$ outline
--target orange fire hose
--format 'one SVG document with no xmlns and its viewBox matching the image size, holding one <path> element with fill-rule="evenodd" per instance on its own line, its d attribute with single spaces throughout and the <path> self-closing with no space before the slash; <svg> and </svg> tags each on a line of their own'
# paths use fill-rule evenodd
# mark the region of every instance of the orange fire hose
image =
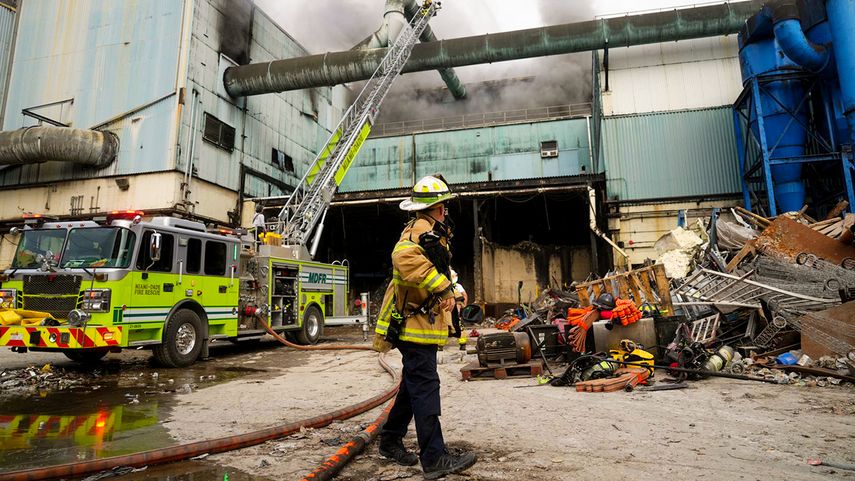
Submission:
<svg viewBox="0 0 855 481">
<path fill-rule="evenodd" d="M 382 354 L 379 359 L 380 365 L 395 379 L 395 385 L 384 392 L 356 404 L 311 418 L 248 433 L 151 450 L 133 454 L 37 468 L 0 473 L 0 481 L 24 481 L 80 477 L 124 466 L 139 467 L 161 464 L 185 460 L 205 454 L 215 454 L 252 446 L 293 434 L 304 428 L 318 428 L 327 426 L 334 421 L 352 418 L 376 407 L 393 398 L 397 393 L 399 384 L 398 373 L 389 366 Z M 299 350 L 373 350 L 371 346 L 359 345 L 302 346 L 291 343 L 274 332 L 262 321 L 263 325 L 279 342 Z M 381 415 L 369 428 L 373 427 L 371 439 L 375 438 L 391 407 L 390 403 Z M 342 458 L 343 463 L 335 470 L 336 474 L 357 452 Z M 309 478 L 313 479 L 330 479 L 328 478 Z M 348 443 L 343 449 L 350 447 Z"/>
</svg>

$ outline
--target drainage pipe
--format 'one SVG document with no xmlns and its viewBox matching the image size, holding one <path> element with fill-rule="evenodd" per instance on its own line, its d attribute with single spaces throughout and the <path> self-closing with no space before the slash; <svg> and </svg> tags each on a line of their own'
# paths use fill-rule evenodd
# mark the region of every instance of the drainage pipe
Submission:
<svg viewBox="0 0 855 481">
<path fill-rule="evenodd" d="M 757 12 L 764 4 L 763 0 L 748 1 L 588 21 L 500 33 L 444 40 L 416 45 L 402 73 L 444 69 L 454 67 L 603 49 L 608 42 L 609 48 L 657 43 L 730 34 L 738 32 L 746 20 Z M 232 67 L 226 70 L 224 77 L 225 88 L 231 96 L 238 97 L 333 85 L 369 79 L 385 57 L 387 48 L 338 52 Z"/>
<path fill-rule="evenodd" d="M 812 43 L 806 36 L 801 25 L 797 2 L 793 0 L 788 0 L 775 5 L 772 10 L 775 37 L 784 53 L 794 62 L 812 72 L 817 73 L 823 72 L 829 65 L 831 57 L 829 50 L 825 46 Z"/>
<path fill-rule="evenodd" d="M 850 137 L 849 142 L 855 147 L 855 0 L 827 0 L 826 5 L 828 21 L 830 28 L 841 89 L 841 97 L 843 104 L 843 108 L 848 124 Z"/>
<path fill-rule="evenodd" d="M 55 161 L 68 162 L 101 169 L 111 164 L 115 159 L 119 149 L 119 141 L 117 136 L 111 132 L 48 126 L 35 126 L 12 131 L 0 132 L 0 165 L 22 165 Z"/>
<path fill-rule="evenodd" d="M 305 428 L 320 428 L 330 425 L 333 421 L 348 419 L 364 413 L 394 398 L 398 391 L 399 381 L 398 373 L 387 363 L 382 354 L 379 359 L 380 364 L 393 378 L 395 385 L 382 393 L 361 402 L 324 414 L 310 418 L 249 433 L 163 448 L 133 454 L 59 465 L 0 473 L 0 481 L 28 481 L 63 478 L 76 478 L 124 466 L 133 467 L 140 467 L 186 460 L 204 454 L 215 454 L 252 446 L 293 434 Z M 267 324 L 262 322 L 265 328 L 281 343 L 299 350 L 373 350 L 372 346 L 358 345 L 302 346 L 291 343 L 272 331 Z M 382 420 L 383 416 L 392 407 L 388 406 L 378 420 Z"/>
</svg>

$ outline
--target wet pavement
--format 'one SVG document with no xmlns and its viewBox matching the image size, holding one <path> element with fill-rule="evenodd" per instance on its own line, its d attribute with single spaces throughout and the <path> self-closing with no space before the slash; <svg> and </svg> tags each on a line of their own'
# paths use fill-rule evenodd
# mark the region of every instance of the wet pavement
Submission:
<svg viewBox="0 0 855 481">
<path fill-rule="evenodd" d="M 4 352 L 0 356 L 0 380 L 30 379 L 19 385 L 10 381 L 0 392 L 0 472 L 46 466 L 133 453 L 178 444 L 168 433 L 166 426 L 177 394 L 184 394 L 249 375 L 265 373 L 264 366 L 256 366 L 249 358 L 256 352 L 279 348 L 275 342 L 234 345 L 225 343 L 212 346 L 211 358 L 186 369 L 167 369 L 154 366 L 145 351 L 128 351 L 108 356 L 104 362 L 89 366 L 73 363 L 60 354 L 30 353 L 22 355 Z M 151 468 L 125 475 L 120 479 L 159 480 L 264 480 L 232 469 L 202 461 L 181 463 Z M 62 379 L 61 383 L 33 382 L 46 376 L 49 380 Z"/>
</svg>

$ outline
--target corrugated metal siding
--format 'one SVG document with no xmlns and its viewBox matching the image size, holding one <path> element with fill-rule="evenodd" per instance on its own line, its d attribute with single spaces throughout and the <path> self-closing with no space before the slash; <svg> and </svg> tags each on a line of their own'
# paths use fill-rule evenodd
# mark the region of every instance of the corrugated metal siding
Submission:
<svg viewBox="0 0 855 481">
<path fill-rule="evenodd" d="M 461 183 L 571 176 L 591 172 L 586 119 L 572 119 L 438 132 L 432 132 L 392 137 L 370 138 L 365 144 L 341 187 L 342 192 L 366 191 L 409 187 L 415 178 L 441 171 L 450 183 Z M 557 141 L 559 150 L 558 158 L 541 159 L 540 144 L 545 141 Z M 413 173 L 413 163 L 415 163 L 415 177 Z"/>
<path fill-rule="evenodd" d="M 180 36 L 184 2 L 171 0 L 132 1 L 124 0 L 105 1 L 97 0 L 22 0 L 18 9 L 19 23 L 3 129 L 12 130 L 36 124 L 36 120 L 22 116 L 22 109 L 32 109 L 40 114 L 78 128 L 91 128 L 175 92 Z M 4 185 L 167 170 L 174 167 L 174 146 L 170 140 L 175 129 L 174 113 L 178 102 L 174 95 L 141 111 L 125 117 L 106 127 L 120 135 L 120 153 L 116 163 L 100 171 L 91 171 L 74 166 L 51 163 L 6 169 L 1 177 Z M 51 107 L 35 108 L 54 102 L 62 102 Z"/>
<path fill-rule="evenodd" d="M 716 107 L 732 103 L 742 90 L 741 77 L 736 36 L 728 36 L 609 49 L 609 91 L 602 93 L 603 110 L 606 115 L 618 115 Z M 600 86 L 605 89 L 605 73 L 600 63 Z"/>
<path fill-rule="evenodd" d="M 731 108 L 720 108 L 605 118 L 603 129 L 603 142 L 609 198 L 619 200 L 662 199 L 680 197 L 702 197 L 706 195 L 728 194 L 740 192 L 740 183 Z"/>
<path fill-rule="evenodd" d="M 197 138 L 194 163 L 198 177 L 236 191 L 240 185 L 240 165 L 244 164 L 249 169 L 266 175 L 292 186 L 298 182 L 340 118 L 348 103 L 347 89 L 343 87 L 309 89 L 250 97 L 238 100 L 229 99 L 222 86 L 220 47 L 224 17 L 230 13 L 230 0 L 196 0 L 188 77 L 190 85 L 201 93 L 201 110 L 210 113 L 237 130 L 236 147 L 231 153 L 201 140 L 204 116 L 199 115 L 199 123 L 195 128 Z M 256 10 L 252 22 L 252 38 L 249 54 L 251 62 L 261 62 L 307 55 L 306 51 L 271 19 L 260 10 Z M 254 196 L 281 195 L 280 190 L 259 178 L 247 175 L 244 193 Z M 295 173 L 281 170 L 272 160 L 273 147 L 293 158 Z M 180 138 L 183 152 L 189 152 L 190 108 L 184 110 Z M 182 170 L 186 164 L 183 156 L 178 163 Z"/>
<path fill-rule="evenodd" d="M 5 95 L 7 84 L 8 69 L 12 46 L 14 33 L 16 12 L 8 7 L 0 6 L 0 103 Z"/>
</svg>

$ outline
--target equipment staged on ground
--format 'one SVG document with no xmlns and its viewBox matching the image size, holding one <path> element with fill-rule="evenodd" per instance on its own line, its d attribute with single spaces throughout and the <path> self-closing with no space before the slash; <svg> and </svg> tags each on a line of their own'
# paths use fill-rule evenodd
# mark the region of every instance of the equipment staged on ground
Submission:
<svg viewBox="0 0 855 481">
<path fill-rule="evenodd" d="M 657 0 L 640 12 L 615 12 L 601 2 L 450 0 L 361 0 L 357 2 L 246 0 L 183 0 L 141 3 L 130 0 L 0 0 L 0 479 L 256 480 L 279 479 L 600 479 L 606 475 L 643 479 L 853 479 L 855 469 L 855 187 L 855 0 L 753 0 L 687 5 Z"/>
</svg>

